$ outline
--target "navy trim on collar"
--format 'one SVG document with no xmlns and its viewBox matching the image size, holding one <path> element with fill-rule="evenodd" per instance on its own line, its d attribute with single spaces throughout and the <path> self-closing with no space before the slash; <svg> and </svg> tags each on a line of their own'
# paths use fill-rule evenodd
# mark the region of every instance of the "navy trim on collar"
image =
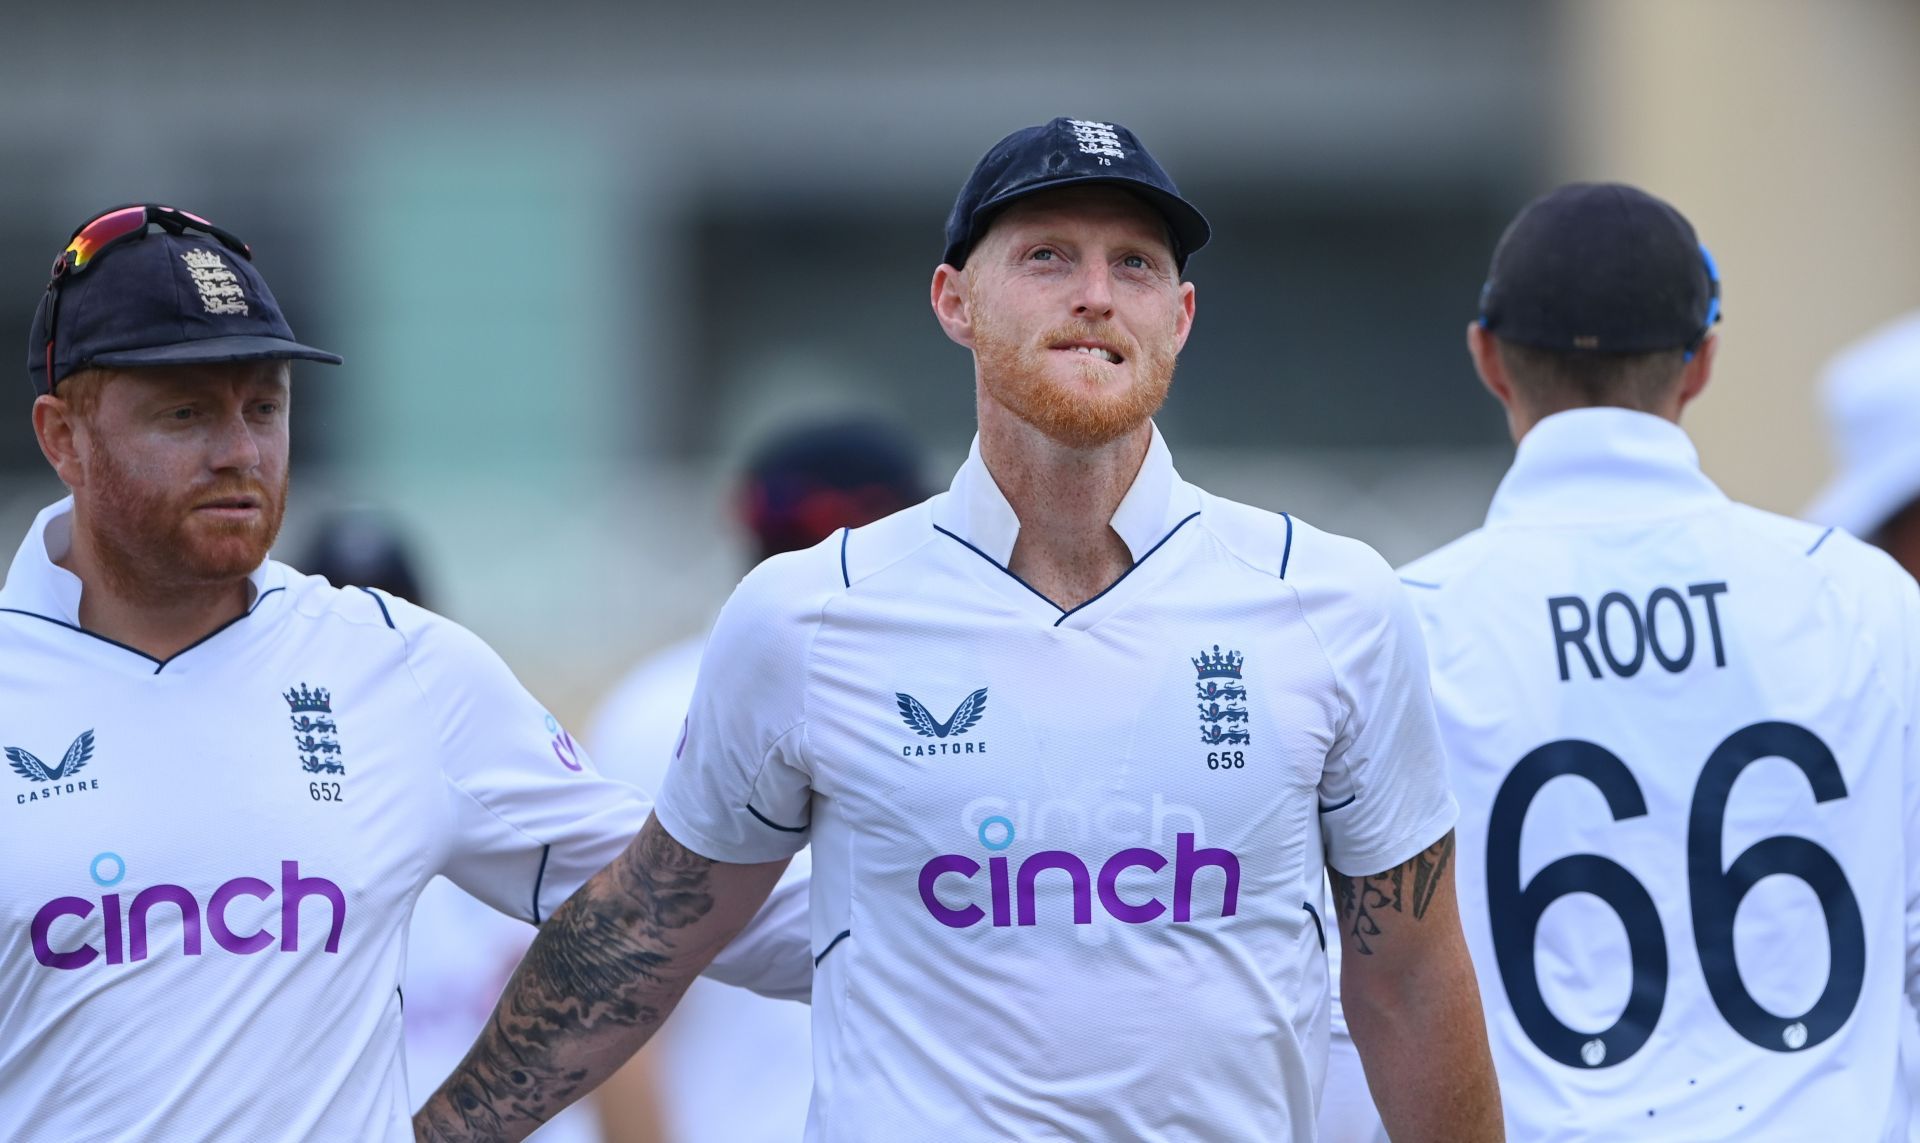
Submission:
<svg viewBox="0 0 1920 1143">
<path fill-rule="evenodd" d="M 275 587 L 263 592 L 246 611 L 225 622 L 164 660 L 159 659 L 136 648 L 62 620 L 34 612 L 12 608 L 0 608 L 0 612 L 29 616 L 81 634 L 128 652 L 155 664 L 154 674 L 158 676 L 164 668 L 234 625 L 251 616 L 269 596 L 286 590 L 282 587 Z"/>
<path fill-rule="evenodd" d="M 1059 626 L 1067 618 L 1097 601 L 1113 590 L 1165 544 L 1189 522 L 1201 514 L 1197 509 L 1179 521 L 1136 561 L 1111 583 L 1093 596 L 1072 608 L 1064 608 L 1008 568 L 968 541 L 937 524 L 933 525 L 935 530 L 965 547 L 1061 613 L 1053 626 Z"/>
</svg>

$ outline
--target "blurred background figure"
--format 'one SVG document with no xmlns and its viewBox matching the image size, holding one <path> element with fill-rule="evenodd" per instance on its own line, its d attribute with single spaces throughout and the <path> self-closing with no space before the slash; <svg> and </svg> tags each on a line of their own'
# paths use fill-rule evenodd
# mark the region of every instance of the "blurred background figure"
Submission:
<svg viewBox="0 0 1920 1143">
<path fill-rule="evenodd" d="M 435 877 L 421 893 L 411 921 L 402 990 L 404 1035 L 409 1094 L 416 1109 L 457 1064 L 478 1033 L 535 932 L 532 928 L 487 906 L 442 877 Z M 426 608 L 439 606 L 423 588 L 415 547 L 397 520 L 369 506 L 333 509 L 318 518 L 292 566 L 303 572 L 324 576 L 331 584 L 377 588 Z M 544 1143 L 598 1143 L 597 1123 L 589 1105 L 571 1107 L 532 1136 Z M 637 1133 L 650 1127 L 637 1116 L 632 1126 Z M 660 1138 L 655 1135 L 635 1134 L 629 1138 L 649 1141 Z M 804 1005 L 788 1005 L 804 1013 Z"/>
<path fill-rule="evenodd" d="M 701 980 L 690 988 L 669 1021 L 633 1062 L 598 1090 L 608 1143 L 641 1143 L 653 1139 L 635 1127 L 663 1120 L 668 1143 L 792 1143 L 804 1128 L 812 1080 L 809 1013 L 807 1008 Z M 810 547 L 844 528 L 859 527 L 925 499 L 919 452 L 909 439 L 883 422 L 862 418 L 814 422 L 777 432 L 753 451 L 740 480 L 735 502 L 739 526 L 750 536 L 754 564 L 780 553 Z M 640 663 L 613 689 L 588 728 L 587 744 L 601 772 L 657 794 L 680 740 L 706 637 L 704 631 Z M 791 880 L 810 868 L 810 852 L 802 849 L 785 876 Z"/>
<path fill-rule="evenodd" d="M 1809 519 L 1841 528 L 1884 549 L 1910 573 L 1920 578 L 1920 310 L 1883 326 L 1837 353 L 1825 368 L 1820 392 L 1838 468 L 1833 478 L 1805 513 Z M 1920 1108 L 1920 1024 L 1910 1006 L 1902 1043 L 1909 1089 Z M 1920 1115 L 1916 1115 L 1909 1137 L 1920 1142 Z"/>
<path fill-rule="evenodd" d="M 1838 353 L 1826 368 L 1821 391 L 1839 470 L 1806 513 L 1810 519 L 1844 529 L 1883 548 L 1911 573 L 1920 576 L 1920 314 L 1919 310 L 1881 328 Z"/>
<path fill-rule="evenodd" d="M 579 722 L 639 653 L 673 642 L 719 605 L 737 569 L 717 488 L 753 430 L 847 407 L 897 417 L 920 434 L 933 472 L 957 469 L 971 434 L 973 390 L 918 298 L 945 215 L 952 158 L 1064 109 L 1116 117 L 1149 138 L 1224 238 L 1194 270 L 1208 315 L 1157 423 L 1179 451 L 1181 475 L 1233 500 L 1328 520 L 1400 563 L 1476 526 L 1511 453 L 1497 423 L 1457 397 L 1475 386 L 1457 329 L 1513 203 L 1575 178 L 1661 186 L 1715 237 L 1745 333 L 1722 364 L 1737 398 L 1709 392 L 1690 421 L 1707 469 L 1735 498 L 1781 512 L 1802 508 L 1827 475 L 1810 379 L 1831 350 L 1920 302 L 1920 152 L 1920 4 L 1905 0 L 1754 4 L 1747 0 L 1388 0 L 1362 5 L 1191 4 L 1172 22 L 1149 0 L 1113 0 L 1095 20 L 1073 7 L 977 0 L 961 22 L 935 8 L 893 6 L 846 35 L 848 6 L 591 4 L 568 12 L 486 1 L 465 7 L 454 37 L 434 9 L 357 0 L 267 12 L 186 0 L 163 9 L 113 5 L 114 27 L 142 47 L 78 69 L 69 48 L 95 34 L 98 13 L 81 4 L 27 5 L 0 38 L 0 170 L 29 173 L 0 181 L 0 267 L 27 281 L 46 273 L 42 236 L 68 224 L 72 202 L 191 201 L 255 241 L 280 301 L 350 363 L 324 384 L 300 386 L 289 536 L 305 532 L 307 504 L 366 500 L 405 514 L 442 604 L 502 653 L 565 721 Z M 20 531 L 57 492 L 23 419 L 0 423 L 0 523 Z M 27 329 L 34 297 L 0 298 L 0 328 Z M 203 65 L 207 25 L 216 23 L 237 71 Z M 1045 62 L 1005 46 L 1005 28 L 1061 50 Z"/>
<path fill-rule="evenodd" d="M 291 565 L 308 575 L 321 575 L 335 586 L 352 585 L 379 589 L 423 607 L 434 608 L 422 589 L 417 557 L 397 521 L 369 506 L 354 506 L 330 510 L 315 521 L 310 535 Z"/>
</svg>

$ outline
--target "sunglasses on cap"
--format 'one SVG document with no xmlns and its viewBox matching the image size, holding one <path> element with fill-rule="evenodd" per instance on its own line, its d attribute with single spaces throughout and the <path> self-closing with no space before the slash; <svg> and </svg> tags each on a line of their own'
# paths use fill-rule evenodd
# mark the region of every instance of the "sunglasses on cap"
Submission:
<svg viewBox="0 0 1920 1143">
<path fill-rule="evenodd" d="M 194 214 L 167 206 L 152 204 L 133 204 L 108 211 L 74 229 L 67 247 L 55 258 L 46 290 L 49 296 L 42 336 L 45 348 L 50 392 L 56 385 L 53 379 L 54 342 L 61 285 L 87 271 L 112 247 L 145 238 L 153 224 L 176 236 L 192 231 L 206 234 L 246 260 L 251 261 L 251 248 L 231 233 Z"/>
</svg>

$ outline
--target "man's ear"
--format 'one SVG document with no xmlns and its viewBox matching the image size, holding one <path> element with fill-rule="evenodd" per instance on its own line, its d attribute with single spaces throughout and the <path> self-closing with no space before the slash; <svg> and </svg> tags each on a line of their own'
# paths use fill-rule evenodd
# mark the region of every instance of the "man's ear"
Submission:
<svg viewBox="0 0 1920 1143">
<path fill-rule="evenodd" d="M 1176 321 L 1176 352 L 1183 349 L 1190 334 L 1195 313 L 1195 288 L 1193 283 L 1182 281 L 1178 287 L 1180 296 L 1179 311 Z"/>
<path fill-rule="evenodd" d="M 1513 406 L 1513 386 L 1500 357 L 1497 338 L 1476 320 L 1468 324 L 1467 331 L 1467 346 L 1477 374 L 1485 387 L 1502 405 L 1511 410 Z"/>
<path fill-rule="evenodd" d="M 1710 379 L 1718 347 L 1718 333 L 1708 333 L 1697 347 L 1683 368 L 1677 395 L 1676 416 L 1704 391 Z"/>
<path fill-rule="evenodd" d="M 53 395 L 37 396 L 32 409 L 33 426 L 41 451 L 60 479 L 70 488 L 78 488 L 84 484 L 86 469 L 86 457 L 90 450 L 90 434 L 84 421 L 64 399 Z"/>
<path fill-rule="evenodd" d="M 965 270 L 943 263 L 934 272 L 931 287 L 931 303 L 936 317 L 946 335 L 954 342 L 968 348 L 972 348 L 971 310 Z"/>
</svg>

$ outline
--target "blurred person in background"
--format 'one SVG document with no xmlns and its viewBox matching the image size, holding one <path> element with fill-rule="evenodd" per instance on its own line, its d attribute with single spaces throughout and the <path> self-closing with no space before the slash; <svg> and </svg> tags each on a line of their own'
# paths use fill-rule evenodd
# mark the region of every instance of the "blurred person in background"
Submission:
<svg viewBox="0 0 1920 1143">
<path fill-rule="evenodd" d="M 807 1008 L 696 980 L 658 1036 L 596 1093 L 610 1143 L 640 1143 L 662 1118 L 668 1143 L 792 1143 L 804 1128 L 812 1082 L 809 1012 Z M 753 543 L 752 563 L 811 547 L 843 528 L 857 528 L 916 503 L 927 496 L 916 446 L 897 429 L 863 417 L 807 424 L 776 433 L 752 451 L 735 499 L 741 526 Z M 586 742 L 603 773 L 657 794 L 680 740 L 707 636 L 704 632 L 662 651 L 634 668 L 610 693 L 588 727 Z M 783 876 L 783 883 L 806 874 L 812 862 L 803 848 Z M 458 1046 L 463 1050 L 480 1026 L 476 1020 Z M 560 1119 L 582 1110 L 575 1104 Z"/>
<path fill-rule="evenodd" d="M 417 1108 L 454 1067 L 479 1030 L 536 931 L 531 925 L 502 913 L 438 875 L 419 893 L 408 929 L 406 969 L 400 991 L 404 999 L 402 1016 L 410 1107 Z M 424 608 L 434 607 L 421 570 L 416 546 L 395 518 L 364 505 L 329 511 L 317 521 L 293 565 L 338 587 L 370 588 Z M 591 1107 L 575 1106 L 542 1128 L 536 1137 L 546 1143 L 598 1143 L 602 1138 Z M 662 1130 L 646 1104 L 631 1109 L 627 1136 L 615 1142 L 661 1140 Z M 803 1005 L 766 1000 L 767 1006 L 805 1012 Z M 603 775 L 621 777 L 599 764 Z M 746 991 L 716 986 L 722 993 Z"/>
<path fill-rule="evenodd" d="M 1453 817 L 1418 626 L 1389 567 L 1361 543 L 1209 495 L 1180 478 L 1154 422 L 1195 314 L 1186 258 L 1207 243 L 1209 226 L 1127 128 L 1062 117 L 1006 136 L 978 162 L 953 206 L 929 299 L 943 332 L 973 356 L 979 436 L 949 490 L 916 507 L 760 565 L 731 596 L 704 651 L 687 727 L 653 818 L 626 853 L 572 898 L 537 939 L 475 1049 L 415 1120 L 424 1139 L 516 1139 L 615 1067 L 654 1031 L 701 963 L 812 839 L 815 1079 L 806 1137 L 832 1140 L 1311 1139 L 1325 1060 L 1325 936 L 1313 893 L 1329 864 L 1368 918 L 1349 959 L 1354 1021 L 1392 1126 L 1406 1139 L 1498 1141 L 1498 1096 L 1452 890 Z"/>
<path fill-rule="evenodd" d="M 1680 416 L 1707 385 L 1716 359 L 1720 281 L 1690 223 L 1666 202 L 1617 183 L 1560 187 L 1523 208 L 1497 245 L 1468 344 L 1478 375 L 1504 408 L 1518 450 L 1480 529 L 1402 568 L 1433 655 L 1434 691 L 1461 811 L 1461 909 L 1481 983 L 1511 1138 L 1533 1141 L 1903 1140 L 1910 1115 L 1899 1047 L 1920 958 L 1920 589 L 1885 554 L 1838 531 L 1732 503 L 1703 473 Z M 1328 1143 L 1371 1143 L 1387 1134 L 1365 1120 L 1363 1093 L 1350 1086 L 1326 1106 Z"/>
<path fill-rule="evenodd" d="M 1821 391 L 1840 469 L 1806 513 L 1809 519 L 1841 528 L 1886 550 L 1910 573 L 1920 576 L 1920 313 L 1910 314 L 1884 327 L 1842 351 L 1828 364 Z"/>
<path fill-rule="evenodd" d="M 36 441 L 70 494 L 37 515 L 0 589 L 0 734 L 9 768 L 0 837 L 0 922 L 15 941 L 0 965 L 0 1139 L 29 1143 L 84 1139 L 397 1140 L 408 1138 L 401 990 L 408 916 L 423 885 L 440 872 L 501 911 L 538 924 L 629 840 L 647 817 L 648 799 L 556 750 L 565 734 L 486 645 L 462 627 L 381 591 L 335 586 L 267 558 L 283 517 L 289 476 L 290 361 L 340 359 L 296 341 L 244 242 L 199 217 L 150 203 L 107 211 L 74 230 L 41 296 L 26 346 Z M 797 898 L 775 904 L 723 958 L 739 978 L 785 995 L 803 989 L 811 971 Z"/>
<path fill-rule="evenodd" d="M 1897 319 L 1842 350 L 1827 365 L 1820 391 L 1838 465 L 1838 472 L 1805 513 L 1814 522 L 1837 526 L 1884 549 L 1912 575 L 1920 576 L 1920 311 Z M 1904 1030 L 1902 1047 L 1910 1092 L 1920 1105 L 1920 1025 L 1910 1018 Z M 1920 1114 L 1915 1114 L 1910 1135 L 1920 1141 Z"/>
</svg>

